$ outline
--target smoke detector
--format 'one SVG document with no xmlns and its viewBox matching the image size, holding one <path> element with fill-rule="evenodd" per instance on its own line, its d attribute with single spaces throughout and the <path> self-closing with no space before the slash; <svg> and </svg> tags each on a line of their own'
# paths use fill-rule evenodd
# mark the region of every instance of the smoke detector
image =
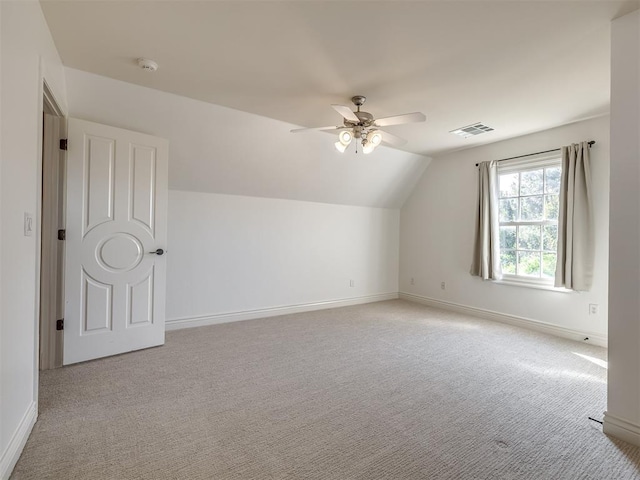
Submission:
<svg viewBox="0 0 640 480">
<path fill-rule="evenodd" d="M 153 72 L 154 72 L 158 69 L 158 65 L 155 61 L 148 59 L 143 58 L 139 58 L 138 63 L 139 67 L 146 71 Z"/>
</svg>

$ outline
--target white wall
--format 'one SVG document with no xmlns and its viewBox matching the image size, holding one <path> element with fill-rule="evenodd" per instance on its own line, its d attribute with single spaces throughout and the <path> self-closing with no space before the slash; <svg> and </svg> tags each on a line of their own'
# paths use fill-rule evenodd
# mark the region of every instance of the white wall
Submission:
<svg viewBox="0 0 640 480">
<path fill-rule="evenodd" d="M 169 183 L 170 189 L 311 201 L 316 202 L 388 208 L 399 208 L 430 161 L 427 157 L 379 146 L 371 155 L 355 154 L 353 146 L 344 154 L 337 152 L 333 145 L 337 137 L 326 132 L 290 133 L 294 125 L 248 113 L 72 69 L 67 69 L 70 116 L 168 138 L 170 143 Z M 153 75 L 141 70 L 132 62 L 131 68 L 149 85 L 153 85 Z M 163 75 L 161 67 L 154 75 Z M 340 123 L 339 115 L 335 114 L 336 122 Z"/>
<path fill-rule="evenodd" d="M 2 122 L 2 73 L 3 69 L 2 39 L 2 34 L 3 30 L 2 25 L 2 8 L 0 5 L 0 286 L 2 285 L 2 240 L 4 228 L 2 209 L 2 163 L 3 158 L 2 153 L 2 130 L 1 126 Z M 2 408 L 2 402 L 4 386 L 4 378 L 5 374 L 2 362 L 4 358 L 3 355 L 3 336 L 2 331 L 3 319 L 2 304 L 3 306 L 2 293 L 2 289 L 0 288 L 0 411 Z M 0 414 L 0 478 L 8 474 L 4 471 L 12 467 L 9 460 L 5 460 L 6 452 L 7 448 L 2 438 L 10 434 L 4 432 L 2 416 Z M 12 458 L 11 463 L 14 463 Z"/>
<path fill-rule="evenodd" d="M 167 138 L 170 144 L 167 298 L 167 320 L 221 315 L 397 292 L 399 215 L 398 209 L 431 159 L 383 147 L 369 156 L 341 155 L 334 149 L 332 136 L 316 132 L 305 135 L 289 134 L 290 124 L 67 68 L 70 116 L 140 131 Z"/>
<path fill-rule="evenodd" d="M 46 79 L 62 107 L 66 108 L 64 71 L 38 2 L 25 1 L 21 2 L 0 2 L 1 20 L 1 67 L 0 94 L 2 104 L 0 134 L 2 138 L 0 149 L 0 213 L 2 229 L 0 235 L 0 290 L 1 294 L 0 315 L 0 364 L 1 372 L 0 395 L 0 478 L 7 476 L 21 448 L 24 436 L 35 417 L 37 397 L 37 316 L 36 311 L 38 231 L 31 237 L 23 237 L 23 216 L 25 211 L 37 215 L 39 193 L 38 180 L 39 175 L 42 113 L 42 74 Z"/>
<path fill-rule="evenodd" d="M 612 21 L 611 124 L 611 175 L 609 295 L 609 352 L 608 403 L 604 426 L 604 431 L 640 445 L 640 304 L 638 300 L 640 293 L 640 89 L 640 10 Z"/>
<path fill-rule="evenodd" d="M 169 241 L 167 259 L 167 320 L 215 315 L 369 296 L 397 292 L 399 211 L 392 210 L 251 197 L 178 191 L 169 191 Z M 355 287 L 350 287 L 350 280 L 355 280 Z"/>
<path fill-rule="evenodd" d="M 602 117 L 435 158 L 401 211 L 400 272 L 400 291 L 412 294 L 543 322 L 582 332 L 592 332 L 606 337 L 607 329 L 609 147 L 609 118 Z M 591 149 L 595 214 L 597 227 L 594 283 L 591 293 L 564 293 L 498 284 L 473 277 L 469 274 L 471 262 L 477 200 L 477 169 L 474 163 L 547 150 L 583 140 L 596 140 L 596 145 Z M 600 305 L 599 315 L 588 315 L 588 306 L 592 302 Z M 442 291 L 439 284 L 446 281 L 446 290 Z M 416 284 L 409 284 L 412 276 Z"/>
</svg>

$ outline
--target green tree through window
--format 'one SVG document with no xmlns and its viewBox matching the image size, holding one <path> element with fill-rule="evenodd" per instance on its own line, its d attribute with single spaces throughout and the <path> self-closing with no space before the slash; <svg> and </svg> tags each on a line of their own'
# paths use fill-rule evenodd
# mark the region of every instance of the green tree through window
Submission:
<svg viewBox="0 0 640 480">
<path fill-rule="evenodd" d="M 500 233 L 500 257 L 503 274 L 507 275 L 550 281 L 555 275 L 557 244 L 559 196 L 561 177 L 560 159 L 553 159 L 543 163 L 537 162 L 517 167 L 507 167 L 499 169 L 499 211 Z"/>
</svg>

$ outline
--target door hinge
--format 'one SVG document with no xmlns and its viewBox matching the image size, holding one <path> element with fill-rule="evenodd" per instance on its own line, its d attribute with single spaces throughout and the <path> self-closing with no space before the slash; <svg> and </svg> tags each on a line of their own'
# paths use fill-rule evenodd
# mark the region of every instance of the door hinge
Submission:
<svg viewBox="0 0 640 480">
<path fill-rule="evenodd" d="M 59 331 L 63 330 L 64 328 L 64 319 L 60 319 L 56 321 L 56 330 Z"/>
<path fill-rule="evenodd" d="M 60 139 L 60 150 L 62 150 L 66 151 L 68 147 L 68 140 L 66 139 Z"/>
<path fill-rule="evenodd" d="M 59 229 L 58 232 L 57 236 L 58 240 L 62 240 L 62 241 L 66 240 L 66 230 L 64 229 Z"/>
</svg>

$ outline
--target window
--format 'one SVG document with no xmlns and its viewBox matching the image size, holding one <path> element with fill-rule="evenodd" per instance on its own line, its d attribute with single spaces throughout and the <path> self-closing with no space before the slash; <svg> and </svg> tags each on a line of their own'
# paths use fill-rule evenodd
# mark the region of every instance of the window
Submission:
<svg viewBox="0 0 640 480">
<path fill-rule="evenodd" d="M 501 166 L 498 168 L 499 182 L 500 261 L 504 278 L 521 280 L 537 283 L 552 284 L 555 274 L 557 251 L 559 199 L 561 176 L 561 159 L 556 157 L 552 158 L 522 161 Z"/>
</svg>

